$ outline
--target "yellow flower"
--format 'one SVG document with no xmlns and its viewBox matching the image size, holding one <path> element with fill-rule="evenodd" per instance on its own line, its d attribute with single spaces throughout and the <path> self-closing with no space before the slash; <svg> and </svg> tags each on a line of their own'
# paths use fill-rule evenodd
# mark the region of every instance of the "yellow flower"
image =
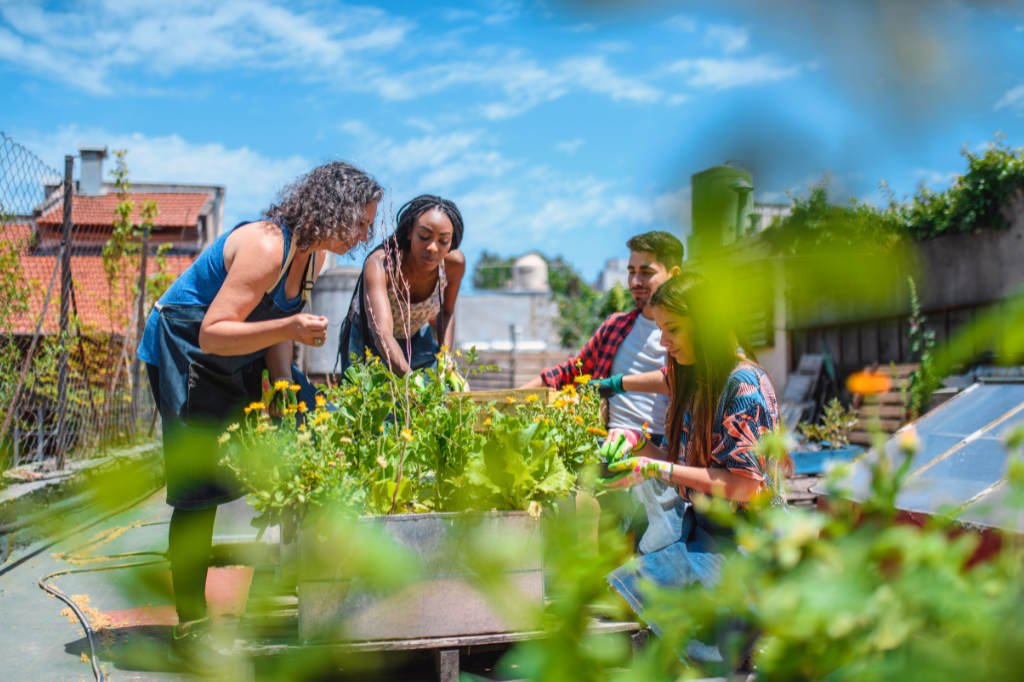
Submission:
<svg viewBox="0 0 1024 682">
<path fill-rule="evenodd" d="M 492 421 L 491 418 L 487 418 L 482 425 L 487 426 L 491 425 Z"/>
<path fill-rule="evenodd" d="M 254 410 L 262 410 L 266 409 L 266 405 L 262 402 L 252 402 L 246 409 L 245 407 L 245 412 L 248 413 Z"/>
<path fill-rule="evenodd" d="M 289 387 L 289 382 L 286 380 L 279 380 L 274 383 L 274 390 L 281 390 L 285 389 Z"/>
<path fill-rule="evenodd" d="M 540 422 L 541 418 L 539 415 L 536 418 L 535 416 L 534 422 L 536 423 Z"/>
<path fill-rule="evenodd" d="M 580 426 L 581 425 L 583 424 L 583 420 L 582 417 L 578 416 L 575 416 L 574 418 Z"/>
<path fill-rule="evenodd" d="M 385 428 L 383 424 L 382 423 L 379 427 L 379 431 L 381 432 L 384 432 Z"/>
<path fill-rule="evenodd" d="M 528 404 L 534 402 L 538 400 L 538 395 L 534 394 L 531 394 L 525 398 L 525 402 Z"/>
<path fill-rule="evenodd" d="M 551 406 L 555 408 L 559 408 L 563 407 L 568 404 L 567 401 L 563 400 L 556 400 Z"/>
<path fill-rule="evenodd" d="M 304 401 L 300 401 L 297 405 L 297 409 L 299 413 L 304 413 L 307 411 L 307 407 L 305 402 Z"/>
<path fill-rule="evenodd" d="M 411 429 L 406 428 L 401 431 L 401 436 L 409 442 L 412 442 L 414 439 Z"/>
<path fill-rule="evenodd" d="M 462 357 L 462 353 L 461 349 L 457 349 L 454 354 L 458 357 Z"/>
<path fill-rule="evenodd" d="M 562 395 L 569 397 L 575 397 L 577 394 L 575 387 L 572 385 L 566 385 L 562 390 Z"/>
<path fill-rule="evenodd" d="M 323 408 L 326 404 L 326 400 L 323 396 L 319 394 L 315 396 L 315 400 L 317 408 Z"/>
<path fill-rule="evenodd" d="M 306 429 L 306 425 L 304 424 L 300 424 L 297 428 L 301 431 L 305 431 Z"/>
<path fill-rule="evenodd" d="M 296 393 L 301 390 L 301 386 L 297 384 L 293 384 L 288 387 L 291 391 Z"/>
<path fill-rule="evenodd" d="M 579 385 L 588 384 L 591 380 L 591 374 L 583 374 L 575 377 L 574 382 Z"/>
<path fill-rule="evenodd" d="M 507 403 L 512 404 L 513 404 L 517 401 L 512 397 L 510 396 L 506 398 Z"/>
</svg>

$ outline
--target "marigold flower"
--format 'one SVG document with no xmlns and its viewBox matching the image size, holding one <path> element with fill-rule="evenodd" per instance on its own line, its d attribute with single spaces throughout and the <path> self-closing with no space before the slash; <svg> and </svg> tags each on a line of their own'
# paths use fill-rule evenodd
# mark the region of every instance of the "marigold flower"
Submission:
<svg viewBox="0 0 1024 682">
<path fill-rule="evenodd" d="M 508 396 L 506 399 L 507 403 L 512 404 L 514 404 L 516 401 L 514 397 Z"/>
<path fill-rule="evenodd" d="M 462 357 L 462 353 L 461 349 L 457 349 L 454 354 L 458 357 Z"/>
<path fill-rule="evenodd" d="M 385 428 L 383 424 L 382 423 L 379 427 L 379 431 L 381 432 L 384 432 Z"/>
<path fill-rule="evenodd" d="M 301 386 L 297 384 L 293 384 L 288 387 L 291 391 L 296 393 L 301 390 Z"/>
<path fill-rule="evenodd" d="M 535 423 L 539 423 L 541 421 L 541 417 L 538 415 L 534 420 Z"/>
<path fill-rule="evenodd" d="M 289 387 L 289 382 L 286 380 L 279 380 L 274 383 L 274 390 L 281 390 L 285 389 Z"/>
<path fill-rule="evenodd" d="M 297 428 L 301 431 L 305 431 L 306 429 L 306 425 L 304 424 L 300 424 Z"/>
<path fill-rule="evenodd" d="M 578 415 L 574 417 L 575 421 L 580 425 L 584 424 L 583 423 L 582 417 L 578 416 Z"/>
<path fill-rule="evenodd" d="M 592 434 L 597 435 L 604 437 L 607 436 L 607 432 L 602 429 L 594 427 L 588 427 L 587 432 Z M 581 422 L 582 424 L 582 419 Z"/>
<path fill-rule="evenodd" d="M 315 397 L 316 408 L 321 408 L 325 407 L 326 403 L 326 399 L 321 395 L 317 394 Z"/>
<path fill-rule="evenodd" d="M 532 395 L 528 395 L 525 399 L 525 402 L 528 404 L 534 402 L 538 400 L 538 395 L 534 394 L 530 394 Z"/>
<path fill-rule="evenodd" d="M 412 442 L 414 439 L 411 429 L 406 428 L 401 431 L 401 436 L 409 442 Z"/>
<path fill-rule="evenodd" d="M 574 383 L 580 385 L 587 384 L 591 381 L 591 374 L 582 374 L 574 378 Z"/>
<path fill-rule="evenodd" d="M 255 410 L 262 410 L 266 409 L 266 405 L 262 402 L 253 402 L 245 409 L 246 413 Z"/>
<path fill-rule="evenodd" d="M 563 407 L 568 404 L 567 401 L 563 400 L 556 400 L 551 406 L 555 408 L 559 408 Z"/>
<path fill-rule="evenodd" d="M 304 401 L 300 401 L 297 405 L 297 409 L 299 413 L 304 413 L 307 411 L 307 407 L 305 402 Z"/>
<path fill-rule="evenodd" d="M 891 378 L 886 374 L 879 372 L 857 372 L 850 375 L 847 381 L 847 388 L 851 393 L 864 395 L 882 393 L 890 390 L 892 383 Z"/>
<path fill-rule="evenodd" d="M 491 418 L 487 418 L 483 423 L 484 426 L 488 426 L 491 425 L 492 421 Z"/>
<path fill-rule="evenodd" d="M 567 385 L 562 389 L 562 393 L 564 396 L 573 397 L 577 396 L 577 392 L 574 385 Z"/>
</svg>

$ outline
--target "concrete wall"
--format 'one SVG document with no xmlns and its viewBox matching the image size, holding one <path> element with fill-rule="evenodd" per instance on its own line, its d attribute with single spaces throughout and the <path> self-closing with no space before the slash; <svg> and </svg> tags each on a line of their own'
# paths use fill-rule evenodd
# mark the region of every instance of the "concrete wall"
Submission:
<svg viewBox="0 0 1024 682">
<path fill-rule="evenodd" d="M 461 294 L 456 302 L 455 325 L 455 347 L 460 348 L 475 344 L 482 348 L 484 343 L 492 344 L 497 342 L 503 345 L 511 342 L 510 325 L 517 325 L 523 329 L 518 341 L 525 342 L 530 350 L 558 349 L 558 340 L 554 325 L 559 313 L 557 305 L 548 294 L 502 292 L 489 293 Z"/>
<path fill-rule="evenodd" d="M 325 316 L 330 321 L 325 345 L 320 348 L 309 346 L 304 349 L 305 372 L 309 374 L 324 374 L 333 372 L 337 355 L 340 327 L 347 314 L 357 280 L 362 268 L 349 266 L 333 268 L 319 275 L 312 295 L 311 306 L 312 314 Z"/>
</svg>

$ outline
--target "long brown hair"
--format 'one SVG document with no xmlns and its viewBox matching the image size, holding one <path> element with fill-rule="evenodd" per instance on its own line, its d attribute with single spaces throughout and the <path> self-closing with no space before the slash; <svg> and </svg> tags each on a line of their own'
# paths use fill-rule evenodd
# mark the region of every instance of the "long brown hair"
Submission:
<svg viewBox="0 0 1024 682">
<path fill-rule="evenodd" d="M 681 366 L 673 357 L 667 357 L 668 379 L 671 395 L 666 427 L 668 451 L 673 458 L 678 456 L 686 411 L 690 411 L 692 422 L 686 452 L 688 466 L 707 467 L 710 463 L 712 432 L 721 397 L 728 379 L 736 366 L 741 346 L 747 360 L 756 365 L 756 357 L 728 313 L 733 307 L 728 300 L 716 300 L 705 278 L 694 272 L 685 272 L 664 282 L 652 296 L 651 305 L 677 316 L 690 318 L 693 329 L 694 364 Z M 788 461 L 781 464 L 786 470 Z"/>
</svg>

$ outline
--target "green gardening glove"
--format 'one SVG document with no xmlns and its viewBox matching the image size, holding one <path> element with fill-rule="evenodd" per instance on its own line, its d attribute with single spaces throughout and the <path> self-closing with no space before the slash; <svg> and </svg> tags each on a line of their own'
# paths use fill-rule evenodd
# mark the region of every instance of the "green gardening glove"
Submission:
<svg viewBox="0 0 1024 682">
<path fill-rule="evenodd" d="M 601 379 L 592 379 L 589 385 L 595 385 L 598 389 L 599 396 L 604 399 L 610 398 L 616 395 L 621 395 L 626 393 L 622 383 L 623 379 L 623 374 L 617 374 Z"/>
</svg>

